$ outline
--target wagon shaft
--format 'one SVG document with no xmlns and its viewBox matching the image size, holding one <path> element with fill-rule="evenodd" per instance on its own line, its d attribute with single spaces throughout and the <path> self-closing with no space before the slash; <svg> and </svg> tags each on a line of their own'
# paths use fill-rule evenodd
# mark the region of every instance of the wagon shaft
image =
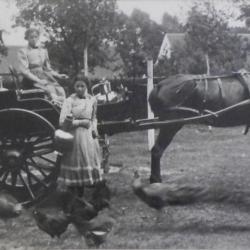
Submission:
<svg viewBox="0 0 250 250">
<path fill-rule="evenodd" d="M 233 111 L 236 111 L 243 107 L 248 107 L 250 104 L 250 99 L 248 99 L 228 107 L 215 112 L 211 112 L 207 110 L 202 111 L 200 115 L 197 115 L 198 111 L 193 110 L 183 107 L 175 108 L 174 111 L 178 110 L 187 112 L 192 113 L 189 117 L 173 119 L 165 120 L 159 120 L 159 118 L 151 119 L 132 120 L 118 121 L 103 122 L 98 124 L 98 129 L 100 134 L 105 134 L 112 135 L 117 133 L 126 132 L 138 131 L 152 129 L 174 125 L 184 125 L 190 123 L 200 123 L 208 121 L 215 120 L 219 118 L 226 113 L 229 113 Z M 246 124 L 247 126 L 250 124 Z"/>
</svg>

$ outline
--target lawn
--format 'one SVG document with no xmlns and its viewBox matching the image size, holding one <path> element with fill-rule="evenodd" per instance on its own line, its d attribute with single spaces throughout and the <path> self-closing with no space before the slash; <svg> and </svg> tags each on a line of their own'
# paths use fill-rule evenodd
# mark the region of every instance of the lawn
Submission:
<svg viewBox="0 0 250 250">
<path fill-rule="evenodd" d="M 163 182 L 194 183 L 211 187 L 211 192 L 215 191 L 227 193 L 231 197 L 230 202 L 217 203 L 213 202 L 208 203 L 200 202 L 190 205 L 165 207 L 165 216 L 161 223 L 155 223 L 156 212 L 140 201 L 133 193 L 131 186 L 134 170 L 138 170 L 143 177 L 148 179 L 150 171 L 150 154 L 147 148 L 147 135 L 146 131 L 120 134 L 110 137 L 111 147 L 110 163 L 118 170 L 108 174 L 106 178 L 112 191 L 112 198 L 111 203 L 113 208 L 110 212 L 114 214 L 117 222 L 106 243 L 100 248 L 119 249 L 160 249 L 249 249 L 250 243 L 249 233 L 250 229 L 250 217 L 248 204 L 250 204 L 250 186 L 249 182 L 250 174 L 249 137 L 242 135 L 243 127 L 227 129 L 215 128 L 210 132 L 207 127 L 187 126 L 179 132 L 163 156 L 162 162 Z M 23 215 L 16 219 L 12 228 L 7 233 L 4 227 L 4 223 L 0 221 L 0 249 L 80 249 L 87 248 L 84 241 L 80 237 L 74 227 L 70 225 L 66 233 L 62 235 L 61 240 L 53 240 L 48 247 L 49 237 L 38 229 L 30 215 L 30 211 L 26 211 Z M 242 204 L 236 204 L 240 200 Z"/>
</svg>

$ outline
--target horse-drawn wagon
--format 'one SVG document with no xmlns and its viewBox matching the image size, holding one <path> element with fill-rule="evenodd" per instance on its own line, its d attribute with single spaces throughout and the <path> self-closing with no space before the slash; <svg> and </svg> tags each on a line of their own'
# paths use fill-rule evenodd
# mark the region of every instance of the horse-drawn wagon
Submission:
<svg viewBox="0 0 250 250">
<path fill-rule="evenodd" d="M 249 82 L 242 78 L 242 74 L 221 77 L 206 77 L 188 76 L 188 80 L 182 76 L 177 76 L 161 81 L 151 93 L 149 100 L 155 114 L 160 116 L 153 119 L 134 119 L 131 104 L 133 99 L 126 90 L 119 91 L 112 97 L 110 89 L 100 99 L 97 116 L 99 121 L 98 130 L 101 135 L 111 135 L 115 133 L 160 128 L 159 134 L 151 153 L 151 182 L 161 181 L 160 170 L 160 159 L 165 149 L 182 126 L 188 123 L 207 123 L 216 126 L 232 126 L 246 124 L 248 129 L 250 122 L 249 113 L 250 99 Z M 36 89 L 27 90 L 17 89 L 12 90 L 1 88 L 0 93 L 0 188 L 4 188 L 30 202 L 35 202 L 55 184 L 60 169 L 60 157 L 55 153 L 54 134 L 58 127 L 59 109 L 46 99 L 46 95 L 42 90 Z M 105 83 L 92 87 L 92 94 L 97 95 L 103 91 L 97 88 L 103 88 Z M 173 96 L 169 95 L 172 91 Z"/>
</svg>

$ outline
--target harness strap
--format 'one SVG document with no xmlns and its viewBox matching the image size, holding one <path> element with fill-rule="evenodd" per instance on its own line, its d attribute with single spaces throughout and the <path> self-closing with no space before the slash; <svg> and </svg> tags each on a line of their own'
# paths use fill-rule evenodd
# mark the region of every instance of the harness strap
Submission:
<svg viewBox="0 0 250 250">
<path fill-rule="evenodd" d="M 217 80 L 220 94 L 221 102 L 222 106 L 224 106 L 224 102 L 225 94 L 222 84 L 221 78 L 218 77 Z"/>
<path fill-rule="evenodd" d="M 249 86 L 245 78 L 244 79 L 244 75 L 243 73 L 240 73 L 236 74 L 236 75 L 239 80 L 239 81 L 244 88 L 247 94 L 247 98 L 250 98 L 250 91 Z"/>
<path fill-rule="evenodd" d="M 239 80 L 240 84 L 242 85 L 245 90 L 247 94 L 247 97 L 249 100 L 250 96 L 250 91 L 249 86 L 245 78 L 244 77 L 244 73 L 237 73 L 236 75 Z M 245 136 L 248 133 L 250 124 L 250 119 L 249 117 L 249 122 L 246 124 L 245 129 L 243 133 Z"/>
<path fill-rule="evenodd" d="M 207 77 L 206 79 L 205 75 L 199 75 L 199 79 L 200 83 L 202 83 L 204 79 L 204 90 L 203 103 L 205 106 L 205 104 L 207 100 L 207 96 L 208 84 Z"/>
</svg>

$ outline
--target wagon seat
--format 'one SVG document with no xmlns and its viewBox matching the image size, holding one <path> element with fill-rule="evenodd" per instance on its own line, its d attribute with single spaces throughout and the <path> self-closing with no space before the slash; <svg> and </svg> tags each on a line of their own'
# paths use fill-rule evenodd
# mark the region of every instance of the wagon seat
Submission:
<svg viewBox="0 0 250 250">
<path fill-rule="evenodd" d="M 45 91 L 41 89 L 33 87 L 34 88 L 29 88 L 25 87 L 25 84 L 23 84 L 23 80 L 24 80 L 23 76 L 19 73 L 17 71 L 12 65 L 9 65 L 9 70 L 13 80 L 15 87 L 20 98 L 20 99 L 33 98 L 46 98 L 47 96 L 47 95 Z"/>
<path fill-rule="evenodd" d="M 107 103 L 114 103 L 122 101 L 125 97 L 127 91 L 123 86 L 121 83 L 121 89 L 119 89 L 119 92 L 111 90 L 111 84 L 109 81 L 105 80 L 104 80 L 99 83 L 92 86 L 91 90 L 91 94 L 97 98 L 98 103 L 102 104 Z"/>
</svg>

